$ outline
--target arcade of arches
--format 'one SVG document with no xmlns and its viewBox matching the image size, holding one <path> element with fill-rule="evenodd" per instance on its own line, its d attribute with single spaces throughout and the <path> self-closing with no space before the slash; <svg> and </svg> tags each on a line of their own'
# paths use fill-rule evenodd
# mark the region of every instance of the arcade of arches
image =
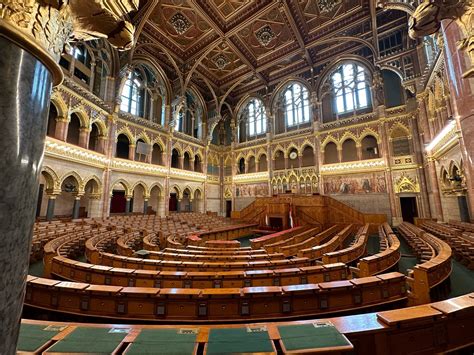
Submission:
<svg viewBox="0 0 474 355">
<path fill-rule="evenodd" d="M 12 214 L 28 201 L 32 212 L 15 215 L 16 222 L 0 216 L 1 228 L 30 219 L 32 223 L 13 233 L 26 243 L 35 217 L 35 227 L 63 223 L 103 223 L 102 228 L 114 230 L 106 221 L 121 221 L 120 228 L 135 228 L 131 221 L 154 220 L 136 224 L 142 238 L 131 237 L 114 246 L 97 243 L 96 250 L 136 256 L 138 246 L 150 252 L 191 246 L 190 231 L 210 232 L 240 223 L 255 224 L 251 233 L 271 234 L 294 226 L 311 225 L 315 228 L 331 228 L 330 224 L 371 222 L 370 233 L 382 224 L 380 250 L 387 248 L 393 228 L 406 236 L 403 247 L 416 250 L 415 229 L 427 222 L 425 232 L 438 233 L 447 241 L 451 235 L 444 228 L 453 228 L 460 249 L 465 242 L 470 248 L 455 253 L 469 277 L 474 261 L 474 170 L 471 159 L 474 153 L 474 78 L 472 42 L 472 4 L 463 1 L 452 14 L 437 1 L 339 1 L 143 0 L 100 2 L 87 1 L 103 17 L 100 23 L 71 1 L 62 10 L 49 2 L 37 6 L 72 17 L 64 33 L 74 40 L 65 46 L 58 31 L 56 44 L 24 29 L 9 12 L 24 12 L 27 19 L 33 18 L 25 9 L 12 9 L 8 0 L 0 0 L 0 46 L 13 56 L 0 61 L 0 69 L 5 76 L 0 91 L 9 93 L 0 99 L 0 117 L 10 137 L 0 144 L 4 152 L 1 195 L 7 198 L 6 205 Z M 330 252 L 338 252 L 359 242 L 354 228 L 352 243 L 346 237 Z M 144 236 L 150 224 L 162 226 L 164 232 L 148 240 Z M 26 282 L 16 280 L 16 295 L 7 297 L 21 299 Z M 3 32 L 3 21 L 25 34 L 8 40 L 16 30 Z M 437 7 L 436 23 L 428 25 L 429 6 Z M 302 256 L 297 252 L 290 255 L 273 245 L 265 252 L 282 252 L 287 257 Z M 19 53 L 32 57 L 24 63 L 14 58 Z M 33 244 L 32 261 L 39 245 L 43 256 L 43 244 Z M 346 266 L 357 266 L 363 253 Z M 157 300 L 154 313 L 165 312 Z M 36 49 L 26 50 L 33 41 L 40 43 Z M 300 198 L 305 202 L 297 206 L 290 201 Z M 21 116 L 30 128 L 23 132 Z M 326 212 L 325 223 L 315 219 Z M 27 265 L 7 268 L 23 271 Z M 80 281 L 76 278 L 56 277 L 61 280 Z M 3 249 L 14 250 L 16 242 Z M 14 339 L 19 329 L 12 326 Z M 22 139 L 32 146 L 22 147 Z M 85 239 L 77 247 L 85 249 Z M 411 278 L 413 270 L 403 271 Z"/>
</svg>

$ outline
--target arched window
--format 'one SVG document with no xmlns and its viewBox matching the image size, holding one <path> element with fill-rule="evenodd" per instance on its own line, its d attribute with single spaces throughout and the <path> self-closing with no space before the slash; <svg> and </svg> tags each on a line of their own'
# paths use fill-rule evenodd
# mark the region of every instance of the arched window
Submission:
<svg viewBox="0 0 474 355">
<path fill-rule="evenodd" d="M 194 164 L 194 171 L 198 172 L 202 172 L 202 165 L 201 158 L 197 155 L 195 155 Z"/>
<path fill-rule="evenodd" d="M 259 167 L 259 171 L 266 171 L 268 170 L 267 157 L 265 154 L 262 154 L 259 159 L 258 165 Z"/>
<path fill-rule="evenodd" d="M 117 138 L 116 153 L 116 157 L 119 158 L 125 159 L 129 159 L 129 150 L 130 142 L 129 138 L 125 135 L 124 134 L 120 134 Z"/>
<path fill-rule="evenodd" d="M 143 102 L 142 98 L 143 94 L 142 82 L 143 80 L 140 73 L 137 70 L 130 72 L 124 85 L 122 90 L 121 97 L 121 103 L 120 110 L 138 116 L 143 116 Z"/>
<path fill-rule="evenodd" d="M 55 138 L 56 124 L 56 120 L 58 116 L 58 112 L 56 106 L 52 103 L 51 103 L 49 111 L 47 127 L 47 136 Z"/>
<path fill-rule="evenodd" d="M 99 145 L 99 139 L 100 133 L 98 127 L 96 123 L 93 123 L 91 127 L 91 130 L 89 134 L 89 138 L 88 149 L 95 151 L 98 151 Z"/>
<path fill-rule="evenodd" d="M 367 108 L 371 105 L 370 90 L 367 81 L 367 73 L 363 67 L 355 63 L 346 63 L 337 68 L 331 75 L 331 79 L 334 92 L 335 106 L 335 112 L 339 115 Z"/>
<path fill-rule="evenodd" d="M 185 103 L 178 113 L 176 124 L 176 130 L 183 133 L 193 137 L 201 139 L 202 137 L 202 128 L 203 112 L 203 108 L 200 101 L 197 97 L 193 91 L 187 90 L 185 96 Z"/>
<path fill-rule="evenodd" d="M 342 162 L 346 162 L 359 160 L 358 159 L 356 142 L 351 139 L 347 139 L 343 142 L 342 147 Z"/>
<path fill-rule="evenodd" d="M 314 151 L 312 147 L 308 145 L 303 149 L 302 158 L 302 167 L 307 167 L 316 165 L 315 164 L 315 158 Z"/>
<path fill-rule="evenodd" d="M 285 122 L 287 127 L 291 127 L 299 125 L 303 123 L 310 122 L 310 114 L 309 93 L 307 89 L 302 85 L 298 83 L 293 83 L 285 87 L 287 88 L 283 91 L 284 107 L 284 112 Z"/>
<path fill-rule="evenodd" d="M 80 80 L 83 84 L 90 85 L 90 78 L 92 74 L 91 71 L 91 56 L 87 47 L 83 44 L 77 44 L 73 49 L 72 55 L 74 58 L 74 76 Z"/>
<path fill-rule="evenodd" d="M 338 163 L 339 161 L 338 151 L 337 146 L 334 142 L 328 142 L 324 148 L 324 164 L 331 164 Z"/>
<path fill-rule="evenodd" d="M 68 127 L 67 136 L 66 141 L 71 144 L 78 145 L 79 145 L 79 139 L 80 135 L 81 123 L 79 117 L 74 112 L 72 115 L 71 113 L 70 121 Z"/>
<path fill-rule="evenodd" d="M 172 152 L 171 163 L 171 167 L 174 168 L 179 168 L 179 152 L 175 149 L 173 149 Z"/>
<path fill-rule="evenodd" d="M 256 171 L 256 160 L 254 156 L 252 156 L 248 159 L 247 164 L 247 173 L 255 173 Z"/>
<path fill-rule="evenodd" d="M 163 165 L 163 151 L 160 145 L 155 143 L 153 146 L 152 151 L 152 164 L 159 165 Z"/>
<path fill-rule="evenodd" d="M 372 159 L 379 158 L 379 154 L 378 145 L 377 139 L 373 136 L 372 135 L 368 135 L 363 138 L 361 142 L 362 155 L 362 159 Z"/>
<path fill-rule="evenodd" d="M 93 93 L 97 96 L 103 99 L 106 99 L 107 83 L 107 77 L 109 76 L 109 72 L 107 64 L 111 62 L 108 55 L 107 50 L 103 49 L 96 53 L 96 61 L 94 75 L 94 80 L 92 88 Z"/>
<path fill-rule="evenodd" d="M 239 126 L 239 141 L 242 142 L 246 141 L 249 138 L 256 137 L 262 134 L 265 134 L 267 129 L 267 122 L 265 109 L 262 101 L 256 98 L 252 98 L 254 99 L 249 100 L 247 104 L 242 112 L 239 120 L 241 123 Z"/>
</svg>

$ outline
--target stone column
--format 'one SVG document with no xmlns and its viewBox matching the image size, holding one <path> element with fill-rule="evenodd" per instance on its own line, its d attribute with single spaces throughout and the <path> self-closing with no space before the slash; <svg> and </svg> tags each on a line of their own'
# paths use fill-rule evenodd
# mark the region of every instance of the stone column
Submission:
<svg viewBox="0 0 474 355">
<path fill-rule="evenodd" d="M 179 156 L 178 159 L 178 168 L 182 170 L 184 169 L 184 156 Z"/>
<path fill-rule="evenodd" d="M 430 184 L 429 185 L 430 189 L 429 193 L 431 194 L 433 207 L 431 210 L 432 215 L 431 217 L 437 219 L 442 222 L 443 216 L 442 206 L 439 188 L 438 184 L 438 180 L 435 161 L 432 157 L 428 157 L 427 162 L 427 166 L 429 173 Z"/>
<path fill-rule="evenodd" d="M 47 221 L 51 221 L 54 217 L 54 213 L 56 197 L 58 196 L 54 195 L 49 195 L 48 198 L 47 211 L 46 215 L 46 219 Z"/>
<path fill-rule="evenodd" d="M 180 212 L 181 204 L 181 198 L 177 198 L 177 207 L 176 211 L 179 213 Z"/>
<path fill-rule="evenodd" d="M 126 199 L 125 214 L 129 214 L 130 213 L 131 203 L 131 197 L 127 196 Z"/>
<path fill-rule="evenodd" d="M 48 10 L 49 6 L 34 2 L 0 0 L 0 78 L 0 129 L 2 136 L 0 147 L 2 154 L 0 161 L 0 195 L 2 199 L 0 206 L 0 257 L 1 263 L 0 278 L 1 282 L 0 301 L 0 354 L 15 354 L 28 269 L 30 249 L 37 202 L 39 177 L 43 155 L 52 84 L 59 84 L 62 79 L 62 71 L 55 61 L 59 58 L 58 49 L 62 50 L 61 42 L 71 35 L 61 24 L 52 24 L 52 19 L 60 10 L 52 9 L 46 14 L 37 9 L 44 6 Z"/>
<path fill-rule="evenodd" d="M 89 134 L 89 129 L 85 128 L 80 128 L 79 139 L 78 145 L 81 147 L 85 149 L 89 149 L 88 148 L 89 140 L 88 142 Z"/>
<path fill-rule="evenodd" d="M 77 195 L 75 198 L 73 208 L 72 218 L 74 219 L 78 219 L 79 217 L 80 206 L 80 202 L 81 196 Z"/>
<path fill-rule="evenodd" d="M 148 204 L 148 198 L 144 198 L 143 209 L 143 213 L 146 214 L 147 214 Z"/>
<path fill-rule="evenodd" d="M 357 154 L 358 160 L 362 160 L 362 147 L 360 143 L 358 143 L 356 144 Z"/>
<path fill-rule="evenodd" d="M 449 70 L 450 78 L 449 82 L 450 90 L 452 115 L 456 120 L 461 132 L 460 133 L 461 150 L 464 163 L 464 170 L 468 199 L 468 205 L 470 213 L 470 220 L 474 222 L 474 167 L 472 163 L 468 163 L 474 160 L 474 128 L 472 103 L 474 102 L 474 93 L 472 89 L 472 84 L 474 76 L 472 49 L 469 53 L 468 43 L 473 43 L 465 38 L 466 29 L 462 29 L 463 24 L 459 21 L 443 20 L 441 30 L 444 34 L 445 44 L 445 48 L 444 52 L 446 65 Z M 468 20 L 467 13 L 463 23 L 466 23 L 472 27 L 472 22 Z M 464 46 L 464 49 L 459 49 L 460 45 Z M 463 39 L 465 44 L 461 44 Z"/>
<path fill-rule="evenodd" d="M 107 141 L 107 137 L 103 136 L 101 136 L 98 138 L 97 147 L 97 152 L 102 154 L 106 154 L 105 149 Z"/>
<path fill-rule="evenodd" d="M 190 171 L 194 171 L 195 170 L 194 167 L 195 159 L 190 159 L 190 164 L 189 162 L 190 170 Z"/>
<path fill-rule="evenodd" d="M 129 150 L 128 159 L 134 161 L 135 159 L 135 147 L 137 147 L 133 144 L 130 144 L 129 146 Z"/>
<path fill-rule="evenodd" d="M 54 138 L 55 138 L 62 141 L 66 141 L 67 135 L 68 121 L 66 117 L 58 117 L 56 120 L 55 134 Z"/>
</svg>

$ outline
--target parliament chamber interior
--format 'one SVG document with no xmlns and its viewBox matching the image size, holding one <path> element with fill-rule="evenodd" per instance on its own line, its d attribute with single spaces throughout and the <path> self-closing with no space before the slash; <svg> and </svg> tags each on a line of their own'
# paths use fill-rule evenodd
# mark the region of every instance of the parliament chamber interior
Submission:
<svg viewBox="0 0 474 355">
<path fill-rule="evenodd" d="M 381 354 L 474 354 L 474 8 L 469 0 L 0 0 L 0 152 L 0 354 Z"/>
</svg>

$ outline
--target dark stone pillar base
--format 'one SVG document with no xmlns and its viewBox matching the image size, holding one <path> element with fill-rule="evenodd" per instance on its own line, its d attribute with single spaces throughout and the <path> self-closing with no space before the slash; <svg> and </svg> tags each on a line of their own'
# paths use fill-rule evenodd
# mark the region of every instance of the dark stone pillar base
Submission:
<svg viewBox="0 0 474 355">
<path fill-rule="evenodd" d="M 43 64 L 31 54 L 4 37 L 0 35 L 0 78 L 0 129 L 2 136 L 0 143 L 1 158 L 0 163 L 0 312 L 0 354 L 15 354 L 28 270 L 32 233 L 38 194 L 38 180 L 44 148 L 44 142 L 51 89 L 51 74 Z"/>
</svg>

